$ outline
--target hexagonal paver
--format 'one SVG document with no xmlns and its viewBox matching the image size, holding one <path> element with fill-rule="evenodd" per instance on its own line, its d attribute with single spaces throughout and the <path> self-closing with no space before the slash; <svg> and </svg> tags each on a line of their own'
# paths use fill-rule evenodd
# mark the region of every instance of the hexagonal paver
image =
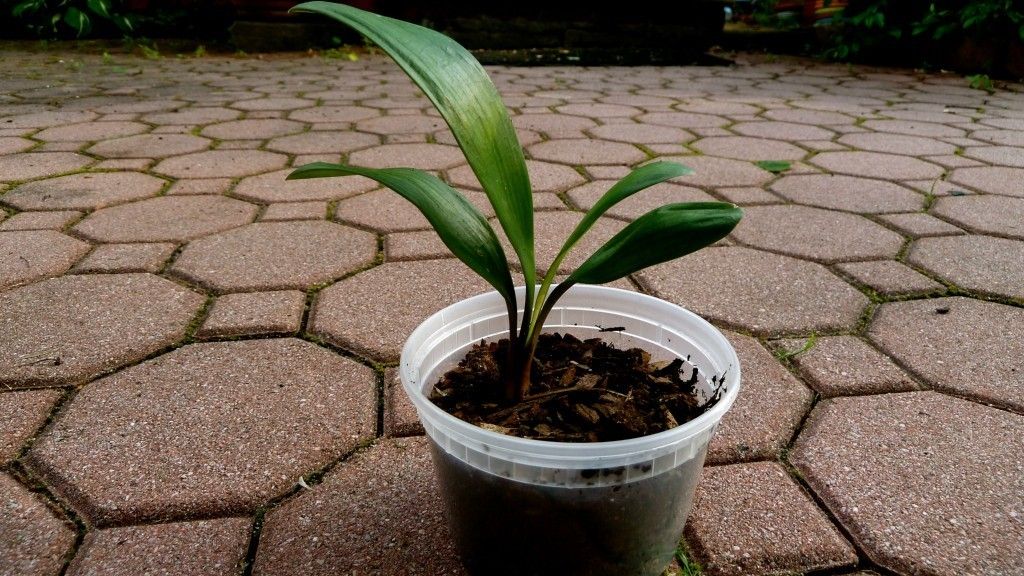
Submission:
<svg viewBox="0 0 1024 576">
<path fill-rule="evenodd" d="M 674 261 L 642 271 L 636 275 L 659 296 L 726 325 L 739 327 L 760 334 L 848 329 L 854 326 L 869 299 L 819 264 L 741 247 L 709 248 Z"/>
<path fill-rule="evenodd" d="M 871 214 L 918 210 L 923 207 L 925 199 L 922 195 L 891 182 L 837 175 L 812 174 L 785 176 L 771 185 L 771 189 L 786 198 L 795 202 L 829 209 Z"/>
<path fill-rule="evenodd" d="M 378 117 L 362 120 L 356 123 L 356 127 L 359 131 L 385 135 L 430 134 L 442 130 L 446 130 L 447 125 L 442 117 L 414 114 L 412 115 L 398 115 Z"/>
<path fill-rule="evenodd" d="M 432 229 L 416 231 L 393 233 L 387 235 L 385 242 L 386 259 L 390 261 L 413 260 L 423 260 L 455 257 Z"/>
<path fill-rule="evenodd" d="M 27 283 L 46 277 L 63 273 L 89 250 L 89 245 L 52 230 L 35 230 L 31 231 L 10 231 L 0 232 L 0 289 Z"/>
<path fill-rule="evenodd" d="M 812 344 L 808 339 L 777 340 L 778 346 L 790 354 L 789 359 L 814 389 L 824 397 L 873 394 L 914 390 L 918 387 L 911 377 L 902 370 L 890 359 L 857 337 L 847 335 L 816 338 Z"/>
<path fill-rule="evenodd" d="M 149 126 L 136 122 L 130 122 L 109 121 L 105 122 L 92 122 L 51 127 L 36 133 L 33 137 L 43 141 L 60 142 L 81 142 L 94 141 L 139 134 L 148 130 Z"/>
<path fill-rule="evenodd" d="M 955 169 L 948 179 L 955 183 L 984 192 L 996 194 L 1024 197 L 1024 168 L 998 167 L 969 167 Z"/>
<path fill-rule="evenodd" d="M 95 112 L 86 110 L 50 110 L 17 115 L 4 120 L 3 128 L 39 128 L 91 121 L 99 117 Z"/>
<path fill-rule="evenodd" d="M 369 191 L 381 186 L 374 181 L 360 176 L 352 176 L 294 180 L 285 180 L 292 170 L 286 169 L 243 179 L 235 187 L 232 195 L 245 199 L 260 202 L 283 202 L 342 199 Z"/>
<path fill-rule="evenodd" d="M 935 388 L 1020 410 L 1024 408 L 1024 340 L 1024 310 L 1006 305 L 963 298 L 943 298 L 884 304 L 879 309 L 867 334 L 883 350 Z"/>
<path fill-rule="evenodd" d="M 305 294 L 296 290 L 283 291 L 260 292 L 229 294 L 217 298 L 208 316 L 195 335 L 200 338 L 262 334 L 283 334 L 297 332 L 300 326 L 306 299 Z"/>
<path fill-rule="evenodd" d="M 861 216 L 803 206 L 755 206 L 745 208 L 743 219 L 731 235 L 740 242 L 756 247 L 798 257 L 825 262 L 831 262 L 895 257 L 903 244 L 903 237 Z"/>
<path fill-rule="evenodd" d="M 963 234 L 964 230 L 926 213 L 917 212 L 913 213 L 890 214 L 880 216 L 879 219 L 905 235 L 915 237 L 950 235 Z"/>
<path fill-rule="evenodd" d="M 328 209 L 328 203 L 323 201 L 309 201 L 305 202 L 286 202 L 274 203 L 267 206 L 260 218 L 261 221 L 278 221 L 323 219 L 327 217 Z"/>
<path fill-rule="evenodd" d="M 11 154 L 25 151 L 37 144 L 36 143 L 28 139 L 17 137 L 0 137 L 0 154 Z"/>
<path fill-rule="evenodd" d="M 249 511 L 294 486 L 301 476 L 321 468 L 374 435 L 376 416 L 375 378 L 371 369 L 296 338 L 193 344 L 89 384 L 78 393 L 57 422 L 31 447 L 27 463 L 91 521 L 99 525 L 202 515 L 224 515 Z"/>
<path fill-rule="evenodd" d="M 0 465 L 4 465 L 16 457 L 26 441 L 31 437 L 44 425 L 54 405 L 62 395 L 62 390 L 30 390 L 28 391 L 8 391 L 0 394 L 0 417 L 5 423 L 4 428 L 0 430 Z M 2 562 L 0 562 L 0 570 L 2 570 Z"/>
<path fill-rule="evenodd" d="M 538 274 L 544 274 L 560 250 L 565 240 L 572 232 L 582 219 L 582 214 L 568 211 L 546 211 L 536 213 L 534 217 L 535 257 Z M 620 221 L 600 217 L 590 229 L 569 252 L 559 266 L 558 274 L 570 274 L 605 243 L 626 225 Z M 505 250 L 508 260 L 518 266 L 518 260 L 496 219 L 492 219 L 491 224 L 496 230 Z"/>
<path fill-rule="evenodd" d="M 60 230 L 72 222 L 80 218 L 83 213 L 76 211 L 48 211 L 44 212 L 21 212 L 0 223 L 0 231 L 47 230 L 45 229 Z"/>
<path fill-rule="evenodd" d="M 865 133 L 855 133 L 841 136 L 837 141 L 853 148 L 870 151 L 914 156 L 933 155 L 945 155 L 952 154 L 958 149 L 955 145 L 932 138 L 895 134 Z"/>
<path fill-rule="evenodd" d="M 1024 148 L 1017 147 L 997 146 L 985 146 L 981 147 L 969 147 L 965 149 L 963 153 L 965 157 L 976 159 L 986 163 L 1015 167 L 1024 167 Z"/>
<path fill-rule="evenodd" d="M 0 341 L 0 385 L 13 386 L 46 385 L 82 382 L 97 374 L 138 360 L 182 338 L 186 327 L 204 301 L 202 297 L 172 282 L 147 274 L 65 276 L 0 293 L 0 307 L 5 311 L 0 317 L 0 332 L 8 336 Z"/>
<path fill-rule="evenodd" d="M 291 110 L 312 106 L 316 103 L 306 99 L 290 97 L 265 97 L 248 99 L 233 103 L 231 106 L 242 110 L 255 111 L 274 110 L 272 111 Z"/>
<path fill-rule="evenodd" d="M 296 110 L 289 114 L 290 119 L 313 123 L 333 122 L 354 122 L 381 115 L 379 111 L 368 107 L 344 105 L 326 105 Z"/>
<path fill-rule="evenodd" d="M 572 165 L 631 165 L 645 159 L 646 155 L 636 147 L 626 143 L 581 139 L 565 139 L 561 140 L 550 140 L 533 145 L 527 148 L 532 158 Z"/>
<path fill-rule="evenodd" d="M 936 179 L 942 176 L 944 172 L 942 167 L 912 157 L 892 155 L 874 152 L 824 152 L 812 158 L 810 162 L 833 172 L 891 180 Z"/>
<path fill-rule="evenodd" d="M 606 140 L 646 145 L 662 143 L 671 144 L 681 144 L 689 141 L 694 138 L 692 134 L 679 128 L 646 124 L 615 124 L 613 125 L 604 125 L 590 128 L 586 131 L 596 138 Z"/>
<path fill-rule="evenodd" d="M 626 118 L 640 114 L 641 110 L 635 107 L 618 104 L 594 103 L 577 103 L 560 106 L 556 108 L 559 113 L 576 116 L 582 116 L 600 119 L 607 118 Z"/>
<path fill-rule="evenodd" d="M 758 575 L 800 572 L 854 565 L 857 560 L 857 553 L 825 515 L 788 475 L 783 467 L 773 461 L 705 468 L 695 496 L 694 505 L 686 526 L 686 538 L 703 570 L 702 575 Z"/>
<path fill-rule="evenodd" d="M 188 134 L 145 134 L 105 140 L 94 144 L 86 150 L 93 154 L 109 158 L 162 158 L 197 152 L 207 149 L 211 143 L 208 139 Z"/>
<path fill-rule="evenodd" d="M 148 114 L 142 117 L 143 121 L 150 123 L 164 125 L 201 125 L 225 121 L 233 120 L 242 115 L 240 111 L 219 107 L 188 107 L 177 111 L 152 114 Z"/>
<path fill-rule="evenodd" d="M 973 231 L 1020 239 L 1024 239 L 1024 198 L 1020 199 L 993 195 L 976 195 L 974 196 L 944 197 L 937 200 L 931 211 L 936 215 Z"/>
<path fill-rule="evenodd" d="M 692 169 L 694 173 L 685 177 L 685 183 L 694 186 L 720 187 L 760 186 L 774 177 L 771 173 L 761 169 L 751 162 L 708 156 L 675 156 L 661 159 L 678 162 Z"/>
<path fill-rule="evenodd" d="M 338 220 L 358 227 L 371 229 L 382 232 L 391 232 L 428 229 L 430 225 L 428 221 L 412 203 L 390 190 L 384 189 L 370 192 L 340 201 L 335 209 L 335 216 Z M 462 192 L 478 209 L 484 216 L 492 216 L 494 213 L 486 197 L 482 192 Z"/>
<path fill-rule="evenodd" d="M 667 182 L 656 185 L 637 193 L 612 207 L 607 213 L 607 215 L 632 220 L 651 210 L 669 203 L 713 201 L 716 199 L 701 190 L 672 182 Z M 589 209 L 614 185 L 616 181 L 598 180 L 573 189 L 568 192 L 568 196 L 580 207 L 584 209 Z M 685 177 L 678 180 L 685 183 Z"/>
<path fill-rule="evenodd" d="M 757 122 L 742 122 L 731 127 L 732 130 L 741 135 L 759 138 L 770 138 L 793 141 L 804 140 L 830 140 L 835 134 L 831 131 L 820 127 L 797 123 L 770 121 L 759 121 Z"/>
<path fill-rule="evenodd" d="M 0 507 L 4 512 L 0 518 L 0 572 L 6 576 L 51 576 L 59 574 L 67 558 L 73 550 L 76 538 L 75 530 L 70 523 L 57 518 L 37 496 L 19 484 L 7 474 L 0 473 Z"/>
<path fill-rule="evenodd" d="M 29 152 L 0 156 L 0 181 L 18 181 L 50 176 L 81 169 L 90 164 L 93 160 L 85 156 L 71 152 Z"/>
<path fill-rule="evenodd" d="M 1024 527 L 1019 520 L 1024 513 L 1019 495 L 1024 492 L 1024 476 L 1020 467 L 1024 457 L 1024 417 L 931 392 L 915 392 L 829 400 L 817 405 L 789 458 L 871 561 L 897 573 L 944 576 L 1010 574 L 1018 572 L 1024 552 Z"/>
<path fill-rule="evenodd" d="M 939 283 L 901 263 L 893 260 L 882 260 L 878 261 L 845 263 L 837 265 L 837 269 L 882 295 L 889 296 L 940 291 L 945 288 Z"/>
<path fill-rule="evenodd" d="M 321 291 L 316 299 L 309 323 L 311 332 L 339 345 L 357 350 L 378 359 L 396 361 L 406 338 L 419 323 L 440 309 L 465 298 L 491 290 L 489 285 L 457 259 L 387 263 L 341 281 Z"/>
<path fill-rule="evenodd" d="M 159 272 L 176 249 L 176 245 L 172 243 L 128 243 L 124 244 L 102 244 L 96 247 L 83 259 L 77 263 L 73 270 L 78 273 L 96 273 Z"/>
<path fill-rule="evenodd" d="M 424 430 L 420 422 L 415 408 L 408 396 L 402 389 L 397 368 L 392 367 L 385 370 L 384 377 L 384 432 L 387 437 L 398 437 L 420 435 L 424 435 Z"/>
<path fill-rule="evenodd" d="M 201 135 L 212 138 L 223 140 L 236 140 L 265 139 L 292 134 L 302 131 L 303 127 L 301 123 L 279 119 L 242 119 L 209 125 L 202 129 Z"/>
<path fill-rule="evenodd" d="M 288 161 L 284 155 L 258 150 L 212 150 L 168 158 L 162 161 L 152 169 L 156 172 L 179 178 L 239 177 L 257 174 L 283 168 Z"/>
<path fill-rule="evenodd" d="M 766 111 L 763 115 L 772 120 L 791 123 L 818 125 L 851 125 L 855 122 L 855 118 L 838 112 L 833 112 L 817 110 L 780 108 Z"/>
<path fill-rule="evenodd" d="M 466 574 L 453 547 L 445 519 L 426 438 L 383 440 L 330 472 L 323 483 L 267 514 L 253 571 L 254 576 L 288 576 L 298 573 L 310 576 L 327 576 L 342 573 L 365 573 L 383 576 L 462 576 Z"/>
<path fill-rule="evenodd" d="M 380 168 L 391 167 L 409 167 L 427 170 L 441 170 L 454 167 L 465 162 L 462 152 L 457 147 L 438 144 L 390 144 L 353 152 L 349 157 L 349 162 L 354 165 Z"/>
<path fill-rule="evenodd" d="M 535 192 L 561 192 L 578 185 L 583 184 L 586 180 L 575 170 L 567 166 L 532 160 L 527 160 L 526 163 L 532 187 Z M 448 171 L 449 178 L 453 186 L 461 188 L 481 189 L 475 175 L 470 167 L 467 165 Z"/>
<path fill-rule="evenodd" d="M 1024 131 L 1020 130 L 979 130 L 971 133 L 969 138 L 977 140 L 988 142 L 999 145 L 1010 146 L 1024 146 Z"/>
<path fill-rule="evenodd" d="M 376 136 L 352 131 L 314 131 L 275 138 L 267 143 L 266 149 L 294 154 L 303 154 L 346 153 L 380 144 L 380 138 Z"/>
<path fill-rule="evenodd" d="M 23 210 L 91 210 L 157 195 L 164 186 L 165 181 L 146 174 L 131 172 L 118 172 L 116 173 L 82 173 L 26 183 L 14 188 L 0 198 L 1 203 Z"/>
<path fill-rule="evenodd" d="M 922 238 L 914 242 L 907 260 L 940 276 L 963 288 L 989 294 L 1001 295 L 1016 298 L 1024 298 L 1024 242 L 1001 238 L 971 235 L 965 236 Z"/>
<path fill-rule="evenodd" d="M 219 292 L 264 290 L 301 289 L 339 277 L 371 262 L 376 254 L 376 238 L 372 234 L 324 221 L 296 221 L 292 222 L 261 222 L 193 241 L 183 250 L 171 268 L 173 273 L 209 287 Z"/>
<path fill-rule="evenodd" d="M 755 161 L 770 160 L 799 160 L 808 154 L 806 151 L 786 142 L 761 138 L 742 137 L 736 136 L 725 136 L 700 139 L 692 144 L 694 148 L 708 155 L 743 160 Z"/>
<path fill-rule="evenodd" d="M 123 527 L 94 531 L 87 534 L 79 551 L 66 572 L 70 576 L 132 576 L 140 574 L 193 574 L 207 576 L 225 576 L 237 574 L 244 563 L 249 543 L 249 534 L 252 522 L 248 517 Z"/>
<path fill-rule="evenodd" d="M 533 113 L 512 116 L 513 125 L 518 129 L 524 129 L 543 133 L 552 138 L 568 138 L 581 136 L 583 130 L 597 126 L 596 122 L 588 118 L 549 113 Z"/>
<path fill-rule="evenodd" d="M 645 124 L 657 125 L 688 129 L 689 128 L 711 128 L 724 126 L 730 123 L 729 121 L 719 116 L 705 114 L 684 112 L 655 112 L 641 115 L 635 119 Z"/>
<path fill-rule="evenodd" d="M 813 393 L 790 373 L 766 350 L 753 338 L 727 331 L 727 337 L 736 350 L 743 373 L 743 389 L 733 406 L 722 419 L 707 453 L 707 463 L 718 464 L 760 459 L 774 459 L 789 442 L 813 402 Z"/>
<path fill-rule="evenodd" d="M 257 212 L 256 206 L 237 200 L 220 196 L 165 196 L 98 210 L 72 228 L 76 233 L 91 239 L 103 242 L 179 242 L 240 226 L 254 220 Z"/>
<path fill-rule="evenodd" d="M 904 120 L 868 120 L 862 124 L 862 127 L 879 132 L 884 132 L 936 138 L 952 138 L 964 136 L 964 131 L 947 125 L 935 123 Z"/>
</svg>

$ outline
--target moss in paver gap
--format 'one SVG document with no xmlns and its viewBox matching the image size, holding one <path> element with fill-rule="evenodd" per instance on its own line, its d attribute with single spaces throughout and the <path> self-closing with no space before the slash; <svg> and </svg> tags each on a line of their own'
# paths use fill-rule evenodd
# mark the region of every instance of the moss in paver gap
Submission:
<svg viewBox="0 0 1024 576">
<path fill-rule="evenodd" d="M 1011 382 L 1024 368 L 1009 361 L 1022 324 L 1008 321 L 1024 308 L 998 255 L 1013 253 L 1024 238 L 1012 227 L 1021 189 L 1024 121 L 1011 116 L 1022 100 L 1020 92 L 998 88 L 995 94 L 966 89 L 962 78 L 817 65 L 743 55 L 751 63 L 728 68 L 553 69 L 499 68 L 494 77 L 517 111 L 513 122 L 530 131 L 522 141 L 550 159 L 528 162 L 537 190 L 561 195 L 569 206 L 584 206 L 572 193 L 601 185 L 589 182 L 619 177 L 636 154 L 676 158 L 698 172 L 677 182 L 689 191 L 753 204 L 780 203 L 857 214 L 907 238 L 895 254 L 877 252 L 825 267 L 805 261 L 823 249 L 789 237 L 783 250 L 802 255 L 793 259 L 746 247 L 714 248 L 729 258 L 715 266 L 694 260 L 640 279 L 640 285 L 762 340 L 749 346 L 745 363 L 776 375 L 776 387 L 749 384 L 741 398 L 757 413 L 777 415 L 772 439 L 737 439 L 736 452 L 718 451 L 722 463 L 748 459 L 753 446 L 785 461 L 791 440 L 810 434 L 803 419 L 811 403 L 778 390 L 800 391 L 800 355 L 787 362 L 791 375 L 762 348 L 780 337 L 867 338 L 921 385 L 1009 408 L 1013 417 L 1020 401 L 1016 386 L 975 386 L 985 382 Z M 356 62 L 288 57 L 282 60 L 203 58 L 138 62 L 117 56 L 118 70 L 91 55 L 75 54 L 73 66 L 57 63 L 58 57 L 8 52 L 0 66 L 10 98 L 0 105 L 0 163 L 1 169 L 0 202 L 9 216 L 21 211 L 93 211 L 167 194 L 231 195 L 261 205 L 273 202 L 331 202 L 322 216 L 334 217 L 334 203 L 375 189 L 358 180 L 326 182 L 316 189 L 282 181 L 288 166 L 325 154 L 371 158 L 396 152 L 413 153 L 409 161 L 447 168 L 444 176 L 463 189 L 478 189 L 471 172 L 434 153 L 454 143 L 409 83 L 371 54 Z M 370 360 L 369 334 L 399 301 L 378 293 L 365 300 L 376 312 L 346 319 L 352 338 L 302 337 L 372 369 L 373 436 L 381 434 L 388 408 L 384 367 Z M 768 138 L 774 149 L 807 154 L 780 178 L 752 163 L 788 157 L 734 158 L 740 138 Z M 935 368 L 937 358 L 982 356 L 999 355 L 979 365 L 985 377 L 964 383 Z M 112 349 L 128 365 L 159 357 L 192 339 L 179 334 L 140 355 Z M 859 551 L 861 568 L 922 560 L 910 548 L 884 560 L 852 538 Z M 80 301 L 84 327 L 112 312 L 105 294 Z M 319 291 L 331 296 L 333 278 L 306 288 L 303 324 L 323 305 Z M 385 258 L 379 232 L 373 262 L 342 274 L 343 284 L 363 282 Z M 787 467 L 819 507 L 829 507 L 829 494 Z M 315 472 L 303 471 L 302 482 L 313 487 L 334 465 L 349 466 L 344 454 Z M 926 342 L 908 334 L 906 326 L 946 323 Z M 959 254 L 976 254 L 962 270 L 949 270 L 947 243 Z M 4 468 L 35 487 L 37 481 L 17 461 Z M 271 508 L 310 492 L 299 486 L 269 503 Z M 856 527 L 849 518 L 827 515 L 848 538 Z M 17 307 L 31 286 L 0 291 Z M 1024 556 L 1019 537 L 1000 550 L 1008 558 Z M 588 155 L 567 150 L 565 142 L 583 144 L 601 141 Z M 261 532 L 250 540 L 248 561 L 260 555 Z M 565 207 L 537 196 L 539 208 L 561 210 Z M 997 334 L 962 341 L 957 335 L 984 334 L 995 325 Z M 437 251 L 421 249 L 407 257 L 436 258 Z M 944 396 L 924 402 L 925 412 L 942 405 Z M 426 284 L 425 293 L 448 280 L 445 275 Z M 59 404 L 50 415 L 56 426 L 64 417 Z M 39 306 L 26 320 L 44 324 Z M 992 327 L 964 312 L 976 308 Z M 68 273 L 87 268 L 84 255 Z M 853 253 L 849 241 L 832 252 Z M 736 437 L 724 426 L 719 442 Z M 0 230 L 0 240 L 24 237 Z M 907 497 L 889 493 L 897 508 Z M 913 286 L 942 286 L 933 290 L 906 290 Z M 1015 461 L 1002 452 L 991 461 Z M 236 131 L 248 127 L 265 131 L 259 134 Z M 229 151 L 235 144 L 259 149 Z M 195 329 L 207 315 L 194 314 Z"/>
</svg>

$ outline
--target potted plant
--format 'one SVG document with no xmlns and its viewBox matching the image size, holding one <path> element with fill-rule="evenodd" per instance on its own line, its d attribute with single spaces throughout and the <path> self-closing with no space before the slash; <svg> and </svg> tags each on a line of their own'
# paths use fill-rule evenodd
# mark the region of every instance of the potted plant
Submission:
<svg viewBox="0 0 1024 576">
<path fill-rule="evenodd" d="M 421 211 L 453 254 L 489 282 L 496 291 L 453 304 L 424 321 L 409 338 L 401 355 L 401 379 L 430 438 L 443 495 L 460 555 L 472 574 L 516 574 L 656 575 L 669 563 L 680 538 L 711 434 L 738 392 L 740 372 L 735 352 L 720 332 L 694 314 L 651 296 L 599 286 L 712 244 L 729 233 L 742 216 L 738 206 L 718 202 L 670 204 L 647 213 L 624 228 L 560 283 L 554 282 L 560 263 L 600 216 L 616 203 L 650 186 L 691 172 L 679 164 L 659 161 L 639 167 L 616 184 L 585 214 L 539 282 L 534 257 L 532 194 L 521 147 L 498 92 L 476 59 L 454 41 L 429 29 L 337 4 L 309 1 L 292 11 L 322 13 L 354 28 L 389 54 L 424 92 L 445 119 L 482 186 L 521 265 L 525 286 L 514 287 L 510 266 L 496 234 L 482 214 L 458 192 L 432 174 L 408 168 L 375 169 L 324 163 L 301 166 L 289 179 L 357 175 L 374 179 L 409 200 Z M 609 423 L 594 442 L 544 440 L 553 426 L 579 425 Z M 620 389 L 616 370 L 626 364 L 637 388 Z M 627 421 L 649 432 L 624 433 Z M 639 406 L 649 406 L 648 412 L 623 416 Z M 620 347 L 615 352 L 595 336 Z M 593 436 L 585 427 L 578 441 Z M 516 437 L 526 429 L 534 438 Z M 450 414 L 471 414 L 467 421 Z"/>
</svg>

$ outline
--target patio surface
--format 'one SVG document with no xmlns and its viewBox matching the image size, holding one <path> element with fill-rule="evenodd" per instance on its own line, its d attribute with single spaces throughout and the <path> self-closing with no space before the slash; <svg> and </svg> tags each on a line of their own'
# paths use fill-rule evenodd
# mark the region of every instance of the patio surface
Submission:
<svg viewBox="0 0 1024 576">
<path fill-rule="evenodd" d="M 428 451 L 410 406 L 394 384 L 394 368 L 404 336 L 429 313 L 486 287 L 445 250 L 410 204 L 360 178 L 284 183 L 290 167 L 317 160 L 435 169 L 482 205 L 473 177 L 441 120 L 391 62 L 373 55 L 354 61 L 308 57 L 140 59 L 0 52 L 0 422 L 0 575 L 237 574 L 460 574 L 439 509 Z M 516 116 L 535 186 L 540 260 L 550 260 L 557 244 L 610 182 L 651 157 L 679 159 L 697 172 L 632 198 L 600 221 L 589 249 L 645 210 L 667 201 L 722 199 L 744 206 L 746 219 L 722 245 L 636 275 L 622 284 L 686 306 L 728 330 L 743 363 L 744 389 L 714 441 L 684 540 L 707 574 L 1024 575 L 1024 86 L 989 93 L 969 88 L 963 77 L 742 57 L 734 68 L 493 68 L 494 78 Z M 754 164 L 762 160 L 790 160 L 792 169 L 775 175 Z M 814 346 L 793 356 L 812 334 Z"/>
</svg>

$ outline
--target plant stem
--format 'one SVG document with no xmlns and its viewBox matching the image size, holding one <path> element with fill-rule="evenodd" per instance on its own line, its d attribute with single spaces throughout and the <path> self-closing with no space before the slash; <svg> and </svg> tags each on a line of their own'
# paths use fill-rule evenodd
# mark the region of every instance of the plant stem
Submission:
<svg viewBox="0 0 1024 576">
<path fill-rule="evenodd" d="M 519 347 L 523 352 L 522 363 L 519 373 L 519 393 L 517 400 L 528 396 L 531 385 L 531 373 L 534 356 L 544 322 L 557 301 L 571 287 L 573 283 L 564 282 L 557 285 L 550 295 L 542 303 L 538 300 L 538 312 L 536 321 L 530 324 L 528 332 L 525 328 L 520 335 L 522 339 L 525 333 L 525 341 L 523 346 Z"/>
</svg>

